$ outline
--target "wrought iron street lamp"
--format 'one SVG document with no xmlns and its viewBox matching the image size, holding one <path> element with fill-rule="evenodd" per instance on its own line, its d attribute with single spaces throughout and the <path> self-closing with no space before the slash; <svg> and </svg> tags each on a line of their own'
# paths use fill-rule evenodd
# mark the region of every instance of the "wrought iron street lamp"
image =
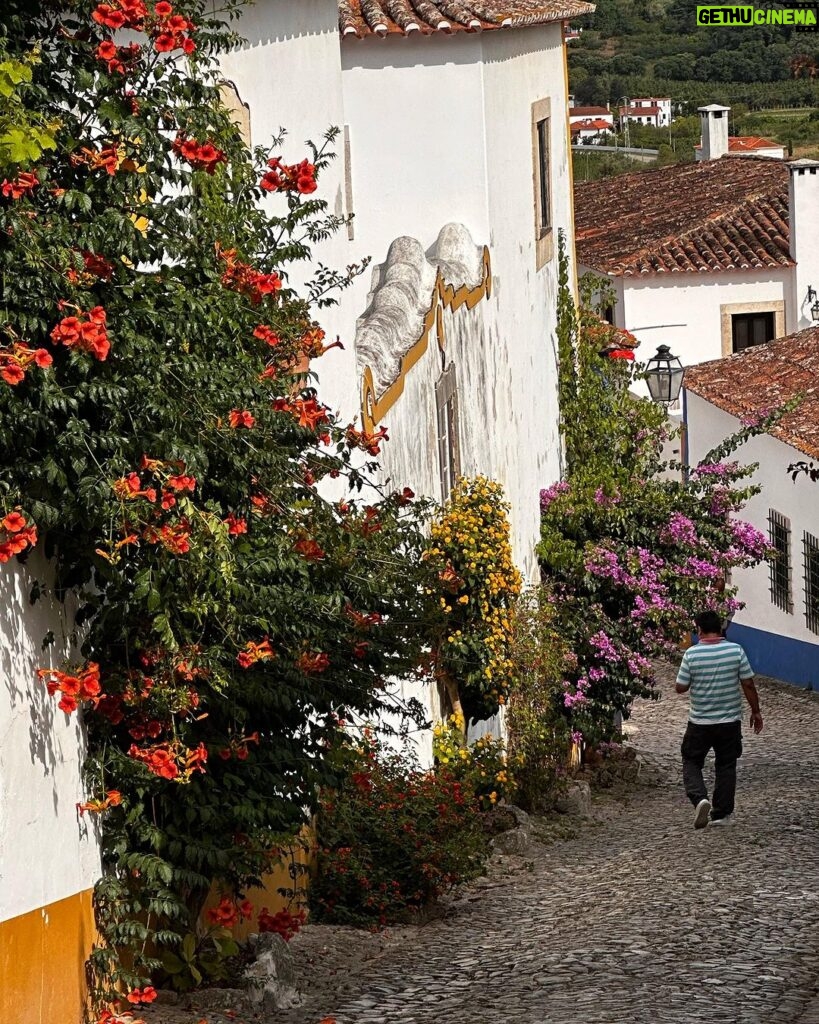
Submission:
<svg viewBox="0 0 819 1024">
<path fill-rule="evenodd" d="M 808 289 L 807 301 L 815 300 L 810 307 L 810 313 L 812 321 L 819 321 L 819 298 L 815 290 L 810 285 Z"/>
<path fill-rule="evenodd" d="M 672 355 L 669 346 L 660 344 L 655 355 L 648 361 L 645 373 L 650 395 L 653 401 L 668 405 L 678 400 L 682 386 L 684 369 L 679 359 Z"/>
</svg>

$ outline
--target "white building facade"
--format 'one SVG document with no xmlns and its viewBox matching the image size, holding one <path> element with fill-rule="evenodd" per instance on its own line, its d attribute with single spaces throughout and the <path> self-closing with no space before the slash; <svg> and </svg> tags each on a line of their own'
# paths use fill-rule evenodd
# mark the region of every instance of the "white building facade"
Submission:
<svg viewBox="0 0 819 1024">
<path fill-rule="evenodd" d="M 373 268 L 342 295 L 340 305 L 317 314 L 329 337 L 340 337 L 346 348 L 328 353 L 316 367 L 320 396 L 345 419 L 363 421 L 368 430 L 387 426 L 391 440 L 382 448 L 383 473 L 393 484 L 443 501 L 457 476 L 485 475 L 501 482 L 510 505 L 514 557 L 529 582 L 538 579 L 535 546 L 539 538 L 539 489 L 560 476 L 555 344 L 559 232 L 574 252 L 563 23 L 568 16 L 591 9 L 575 0 L 542 3 L 517 24 L 501 4 L 482 3 L 473 23 L 438 27 L 425 20 L 430 5 L 403 3 L 415 21 L 394 22 L 384 3 L 366 9 L 340 0 L 260 1 L 244 13 L 238 29 L 248 42 L 224 58 L 222 71 L 249 112 L 252 144 L 266 144 L 284 122 L 289 133 L 281 154 L 290 162 L 304 155 L 298 139 L 318 138 L 330 124 L 344 129 L 339 158 L 320 181 L 320 192 L 338 212 L 354 214 L 353 224 L 315 253 L 322 263 L 340 268 L 372 257 Z"/>
<path fill-rule="evenodd" d="M 805 396 L 801 407 L 784 419 L 780 428 L 753 438 L 736 453 L 741 462 L 759 464 L 750 482 L 761 486 L 760 493 L 751 498 L 740 515 L 767 536 L 777 555 L 772 562 L 736 571 L 731 582 L 738 586 L 738 598 L 745 603 L 730 625 L 728 636 L 746 648 L 754 671 L 816 690 L 819 686 L 819 484 L 802 473 L 794 481 L 787 468 L 800 462 L 807 463 L 819 456 L 819 327 L 772 343 L 770 353 L 750 352 L 696 368 L 688 374 L 684 405 L 690 465 L 694 466 L 711 450 L 738 430 L 747 415 L 760 414 L 799 394 Z"/>
</svg>

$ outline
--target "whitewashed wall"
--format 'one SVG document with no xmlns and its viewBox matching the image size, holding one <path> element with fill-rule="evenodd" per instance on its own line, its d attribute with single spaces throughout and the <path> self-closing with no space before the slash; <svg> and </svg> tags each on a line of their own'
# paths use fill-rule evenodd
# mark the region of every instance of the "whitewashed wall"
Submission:
<svg viewBox="0 0 819 1024">
<path fill-rule="evenodd" d="M 46 599 L 32 606 L 28 598 L 33 579 L 47 580 L 52 572 L 39 551 L 34 551 L 24 567 L 15 559 L 0 568 L 0 787 L 0 923 L 92 888 L 100 873 L 100 860 L 96 837 L 88 818 L 80 820 L 75 805 L 85 800 L 82 779 L 84 741 L 77 714 L 69 716 L 57 709 L 57 698 L 48 695 L 45 683 L 36 678 L 38 667 L 62 667 L 62 657 L 67 649 L 62 607 Z M 43 652 L 42 640 L 52 630 L 57 643 Z"/>
<path fill-rule="evenodd" d="M 758 635 L 738 631 L 735 638 L 747 645 L 755 669 L 763 661 L 767 673 L 801 685 L 810 682 L 819 689 L 819 636 L 807 628 L 804 613 L 804 589 L 802 559 L 802 537 L 804 529 L 819 537 L 819 485 L 802 477 L 793 482 L 787 472 L 788 465 L 806 458 L 799 451 L 766 433 L 752 439 L 739 450 L 737 457 L 744 464 L 759 462 L 759 467 L 750 481 L 762 488 L 739 515 L 768 536 L 768 511 L 773 508 L 791 521 L 791 549 L 793 612 L 789 614 L 772 603 L 769 588 L 770 571 L 767 563 L 735 572 L 733 580 L 739 587 L 738 597 L 747 605 L 735 615 L 734 623 Z M 737 430 L 740 425 L 737 419 L 694 394 L 686 393 L 686 408 L 690 462 L 694 466 L 708 452 Z"/>
<path fill-rule="evenodd" d="M 790 268 L 781 270 L 756 273 L 720 273 L 647 275 L 643 277 L 614 279 L 618 288 L 617 325 L 635 332 L 640 342 L 638 357 L 642 362 L 653 356 L 660 344 L 668 345 L 686 367 L 722 357 L 721 306 L 727 304 L 773 302 L 787 302 Z M 640 382 L 634 388 L 641 394 L 647 393 L 644 383 Z"/>
</svg>

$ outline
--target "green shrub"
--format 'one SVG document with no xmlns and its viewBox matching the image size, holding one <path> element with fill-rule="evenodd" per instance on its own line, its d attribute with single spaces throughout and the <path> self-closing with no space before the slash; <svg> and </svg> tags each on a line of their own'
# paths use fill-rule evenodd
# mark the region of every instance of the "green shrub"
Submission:
<svg viewBox="0 0 819 1024">
<path fill-rule="evenodd" d="M 417 912 L 428 902 L 481 873 L 488 851 L 488 840 L 484 834 L 473 788 L 442 766 L 438 771 L 421 771 L 415 758 L 406 749 L 398 753 L 368 741 L 362 750 L 351 755 L 336 790 L 325 794 L 317 818 L 318 866 L 309 894 L 311 912 L 318 921 L 365 926 L 383 926 Z"/>
</svg>

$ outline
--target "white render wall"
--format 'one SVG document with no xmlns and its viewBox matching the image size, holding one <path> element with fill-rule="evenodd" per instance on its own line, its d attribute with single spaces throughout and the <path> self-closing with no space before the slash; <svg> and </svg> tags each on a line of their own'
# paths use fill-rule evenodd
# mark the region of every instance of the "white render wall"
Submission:
<svg viewBox="0 0 819 1024">
<path fill-rule="evenodd" d="M 764 434 L 751 439 L 735 456 L 743 464 L 758 462 L 760 466 L 749 481 L 762 487 L 761 493 L 753 497 L 739 515 L 768 536 L 768 509 L 774 509 L 789 519 L 791 524 L 791 549 L 793 613 L 789 614 L 772 603 L 769 590 L 770 569 L 767 563 L 734 572 L 733 580 L 739 587 L 738 598 L 746 602 L 746 608 L 737 612 L 734 622 L 783 637 L 819 645 L 819 636 L 807 628 L 804 615 L 804 590 L 802 562 L 802 537 L 805 530 L 819 537 L 819 485 L 802 476 L 793 482 L 787 471 L 788 465 L 807 458 L 799 451 L 770 435 Z M 689 391 L 686 396 L 690 464 L 694 466 L 709 451 L 740 428 L 739 420 Z"/>
<path fill-rule="evenodd" d="M 38 667 L 62 667 L 62 656 L 68 648 L 65 639 L 65 622 L 61 607 L 45 598 L 32 607 L 28 597 L 34 579 L 46 580 L 51 570 L 39 551 L 33 551 L 25 567 L 14 559 L 0 568 L 0 790 L 0 922 L 69 897 L 92 887 L 100 875 L 100 858 L 94 827 L 88 816 L 80 820 L 75 804 L 86 799 L 81 778 L 85 744 L 77 714 L 68 716 L 57 708 L 57 697 L 48 695 L 45 683 L 36 678 Z M 56 644 L 42 651 L 42 640 L 49 631 L 54 631 Z"/>
<path fill-rule="evenodd" d="M 749 273 L 655 274 L 638 277 L 613 277 L 609 279 L 617 291 L 616 325 L 634 332 L 640 343 L 637 353 L 638 360 L 645 361 L 654 355 L 659 344 L 667 344 L 686 367 L 722 357 L 721 305 L 770 302 L 786 302 L 786 331 L 789 330 L 787 316 L 789 283 L 792 268 Z M 648 394 L 643 382 L 637 382 L 634 389 L 641 394 Z"/>
</svg>

